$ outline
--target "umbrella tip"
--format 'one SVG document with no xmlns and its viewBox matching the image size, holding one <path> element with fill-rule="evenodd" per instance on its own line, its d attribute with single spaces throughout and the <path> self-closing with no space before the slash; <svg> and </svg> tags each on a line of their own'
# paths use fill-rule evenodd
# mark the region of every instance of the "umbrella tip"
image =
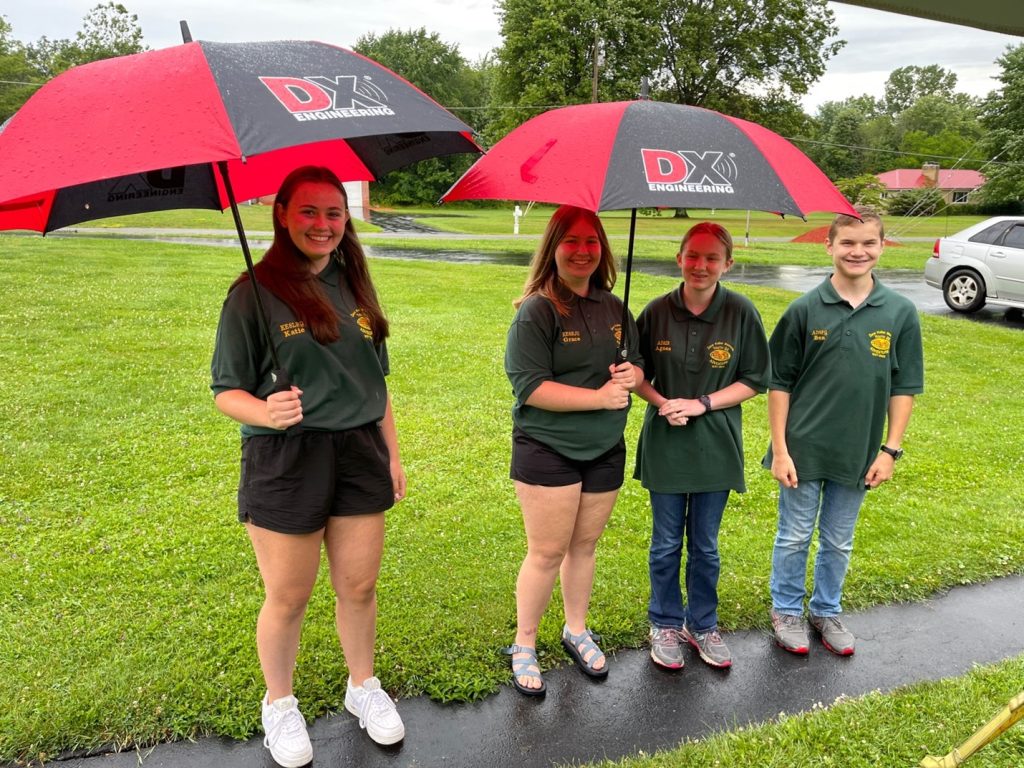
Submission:
<svg viewBox="0 0 1024 768">
<path fill-rule="evenodd" d="M 179 21 L 183 43 L 189 43 L 193 41 L 193 39 L 186 20 L 181 20 Z"/>
</svg>

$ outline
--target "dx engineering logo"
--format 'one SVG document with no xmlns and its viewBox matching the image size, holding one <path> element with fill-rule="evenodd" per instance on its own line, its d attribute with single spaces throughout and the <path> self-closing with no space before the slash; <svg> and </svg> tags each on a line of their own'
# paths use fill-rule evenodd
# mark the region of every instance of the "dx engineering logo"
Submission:
<svg viewBox="0 0 1024 768">
<path fill-rule="evenodd" d="M 285 109 L 298 121 L 324 120 L 396 114 L 387 104 L 387 95 L 367 77 L 338 75 L 334 76 L 281 77 L 260 77 L 259 79 Z"/>
<path fill-rule="evenodd" d="M 733 156 L 718 151 L 670 150 L 641 148 L 646 180 L 650 191 L 734 194 L 733 183 L 739 178 L 739 171 Z"/>
</svg>

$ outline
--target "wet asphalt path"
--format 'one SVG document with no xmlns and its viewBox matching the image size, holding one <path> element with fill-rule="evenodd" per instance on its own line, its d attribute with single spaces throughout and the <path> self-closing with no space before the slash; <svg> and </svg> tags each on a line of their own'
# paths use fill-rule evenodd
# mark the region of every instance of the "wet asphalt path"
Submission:
<svg viewBox="0 0 1024 768">
<path fill-rule="evenodd" d="M 831 704 L 838 698 L 889 690 L 912 683 L 962 675 L 978 664 L 987 664 L 1024 653 L 1024 577 L 1017 576 L 957 589 L 925 602 L 886 606 L 846 617 L 859 638 L 856 656 L 836 658 L 814 640 L 809 657 L 797 657 L 774 646 L 767 632 L 751 631 L 726 634 L 736 661 L 732 670 L 709 669 L 691 652 L 682 672 L 664 672 L 651 663 L 646 649 L 622 651 L 612 656 L 608 680 L 595 683 L 568 665 L 545 673 L 549 693 L 541 701 L 524 697 L 508 686 L 479 704 L 441 705 L 422 697 L 398 702 L 408 732 L 403 743 L 391 748 L 378 747 L 359 729 L 356 719 L 344 712 L 318 720 L 309 728 L 315 751 L 314 766 L 357 766 L 361 768 L 422 768 L 443 767 L 538 768 L 648 753 L 719 732 Z M 151 750 L 66 760 L 61 768 L 247 768 L 273 768 L 274 764 L 258 736 L 243 743 L 220 738 L 156 746 Z"/>
</svg>

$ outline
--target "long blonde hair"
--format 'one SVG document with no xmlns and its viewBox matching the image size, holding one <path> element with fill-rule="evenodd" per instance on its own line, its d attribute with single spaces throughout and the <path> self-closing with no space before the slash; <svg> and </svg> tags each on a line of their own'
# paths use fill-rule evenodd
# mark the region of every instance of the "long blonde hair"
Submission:
<svg viewBox="0 0 1024 768">
<path fill-rule="evenodd" d="M 529 273 L 524 288 L 523 295 L 514 301 L 513 305 L 517 308 L 532 295 L 539 294 L 550 300 L 561 316 L 567 316 L 570 311 L 565 299 L 567 290 L 558 275 L 555 254 L 558 245 L 577 221 L 583 219 L 594 227 L 601 249 L 601 261 L 590 278 L 590 287 L 598 289 L 611 290 L 614 286 L 617 274 L 614 259 L 608 239 L 600 219 L 592 211 L 568 205 L 562 205 L 554 213 L 548 223 L 537 250 L 531 260 Z"/>
</svg>

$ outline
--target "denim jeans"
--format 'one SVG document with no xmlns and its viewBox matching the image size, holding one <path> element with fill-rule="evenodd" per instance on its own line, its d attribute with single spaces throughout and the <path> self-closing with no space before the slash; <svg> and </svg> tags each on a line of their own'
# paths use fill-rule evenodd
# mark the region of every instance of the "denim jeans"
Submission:
<svg viewBox="0 0 1024 768">
<path fill-rule="evenodd" d="M 717 628 L 718 585 L 720 566 L 718 547 L 718 532 L 729 495 L 727 491 L 672 495 L 650 492 L 653 519 L 652 536 L 649 555 L 649 568 L 651 587 L 648 616 L 653 626 L 679 628 L 685 623 L 694 632 L 703 633 Z M 680 582 L 681 555 L 684 532 L 687 552 L 685 575 L 687 606 L 683 606 Z"/>
<path fill-rule="evenodd" d="M 818 549 L 814 569 L 813 589 L 808 608 L 812 615 L 829 617 L 840 615 L 842 590 L 852 550 L 855 526 L 865 494 L 863 487 L 845 486 L 826 480 L 800 481 L 797 488 L 780 487 L 778 511 L 778 528 L 774 546 L 770 587 L 773 606 L 778 613 L 803 616 L 803 602 L 806 595 L 806 577 L 809 549 L 816 521 L 819 533 Z"/>
</svg>

